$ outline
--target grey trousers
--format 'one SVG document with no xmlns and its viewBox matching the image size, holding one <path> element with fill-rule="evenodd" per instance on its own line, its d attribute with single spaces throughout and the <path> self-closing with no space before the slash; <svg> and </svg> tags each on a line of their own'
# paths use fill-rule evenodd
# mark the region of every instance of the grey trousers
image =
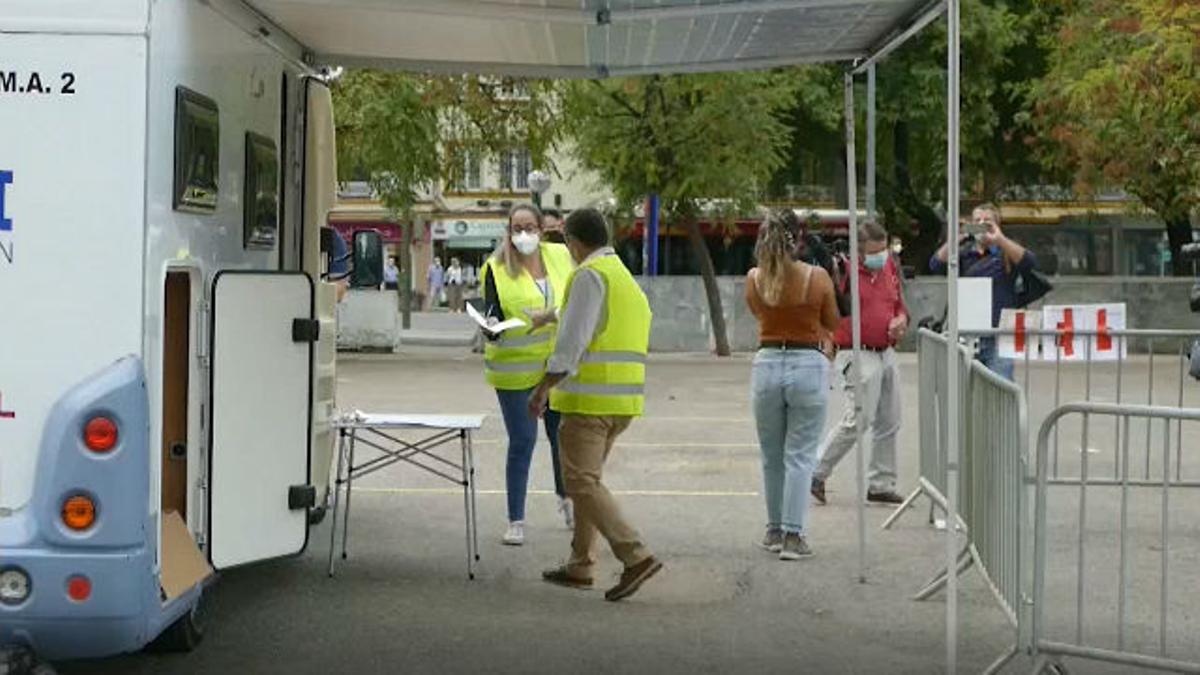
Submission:
<svg viewBox="0 0 1200 675">
<path fill-rule="evenodd" d="M 901 403 L 899 387 L 899 370 L 895 352 L 889 349 L 883 352 L 862 351 L 861 375 L 862 381 L 862 421 L 864 432 L 870 431 L 871 451 L 868 476 L 870 490 L 874 492 L 894 490 L 896 485 L 896 443 L 901 421 Z M 855 445 L 857 438 L 854 390 L 852 376 L 853 350 L 846 350 L 838 353 L 833 365 L 844 387 L 845 407 L 842 418 L 825 439 L 821 449 L 821 459 L 813 475 L 815 480 L 827 480 L 834 468 Z"/>
</svg>

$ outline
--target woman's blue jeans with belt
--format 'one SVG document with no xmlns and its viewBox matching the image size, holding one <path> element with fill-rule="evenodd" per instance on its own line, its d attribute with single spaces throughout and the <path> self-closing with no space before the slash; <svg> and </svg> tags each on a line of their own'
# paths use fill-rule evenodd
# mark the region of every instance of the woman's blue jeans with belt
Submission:
<svg viewBox="0 0 1200 675">
<path fill-rule="evenodd" d="M 761 349 L 754 359 L 752 375 L 752 401 L 762 457 L 768 527 L 806 535 L 812 474 L 817 464 L 819 444 L 824 427 L 828 400 L 829 361 L 822 353 L 814 350 Z"/>
<path fill-rule="evenodd" d="M 506 483 L 508 516 L 510 521 L 523 521 L 525 517 L 525 506 L 530 468 L 533 453 L 537 442 L 538 420 L 529 414 L 528 402 L 533 389 L 519 390 L 496 390 L 508 438 L 508 449 L 506 467 Z M 550 446 L 556 493 L 559 497 L 565 497 L 559 458 L 558 430 L 560 417 L 558 413 L 547 411 L 544 417 L 544 425 Z"/>
</svg>

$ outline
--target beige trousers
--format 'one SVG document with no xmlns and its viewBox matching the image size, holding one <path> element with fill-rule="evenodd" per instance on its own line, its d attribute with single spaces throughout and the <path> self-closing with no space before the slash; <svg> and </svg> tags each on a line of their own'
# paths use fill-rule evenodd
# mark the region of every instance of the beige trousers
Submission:
<svg viewBox="0 0 1200 675">
<path fill-rule="evenodd" d="M 627 567 L 640 563 L 650 555 L 637 532 L 623 517 L 614 497 L 601 482 L 603 466 L 619 435 L 629 427 L 632 418 L 625 416 L 599 416 L 563 414 L 559 431 L 560 458 L 566 492 L 574 504 L 575 525 L 571 556 L 567 564 L 568 572 L 574 577 L 591 578 L 595 559 L 595 544 L 597 532 L 607 540 L 615 556 Z"/>
</svg>

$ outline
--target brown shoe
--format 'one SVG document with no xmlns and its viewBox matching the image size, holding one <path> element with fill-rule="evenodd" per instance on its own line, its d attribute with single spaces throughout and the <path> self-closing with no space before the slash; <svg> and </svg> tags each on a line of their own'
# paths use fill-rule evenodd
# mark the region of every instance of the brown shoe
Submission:
<svg viewBox="0 0 1200 675">
<path fill-rule="evenodd" d="M 633 595 L 643 583 L 662 569 L 663 565 L 657 558 L 651 555 L 641 562 L 625 569 L 617 585 L 605 592 L 605 599 L 609 601 L 618 601 Z"/>
<path fill-rule="evenodd" d="M 593 579 L 589 578 L 581 578 L 570 574 L 565 566 L 564 566 L 543 571 L 542 576 L 543 580 L 550 583 L 566 587 L 580 589 L 590 589 L 593 585 Z"/>
<path fill-rule="evenodd" d="M 823 505 L 827 504 L 825 481 L 814 478 L 811 483 L 810 493 L 816 500 L 819 504 Z"/>
</svg>

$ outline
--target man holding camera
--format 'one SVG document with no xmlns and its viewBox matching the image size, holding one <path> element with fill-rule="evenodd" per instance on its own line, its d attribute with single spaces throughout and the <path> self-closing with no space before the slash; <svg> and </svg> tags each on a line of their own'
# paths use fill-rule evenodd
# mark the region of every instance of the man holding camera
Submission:
<svg viewBox="0 0 1200 675">
<path fill-rule="evenodd" d="M 998 207 L 990 203 L 984 203 L 973 209 L 972 222 L 966 230 L 960 234 L 959 251 L 960 277 L 988 277 L 992 279 L 992 327 L 998 327 L 1002 310 L 1022 306 L 1018 298 L 1017 281 L 1021 274 L 1032 273 L 1036 266 L 1036 257 L 1021 245 L 1005 236 L 1000 227 L 1001 219 Z M 1012 381 L 1014 372 L 1013 360 L 999 357 L 995 338 L 983 338 L 980 342 L 977 358 L 992 371 Z M 950 245 L 947 241 L 930 260 L 930 270 L 938 275 L 946 272 Z"/>
</svg>

